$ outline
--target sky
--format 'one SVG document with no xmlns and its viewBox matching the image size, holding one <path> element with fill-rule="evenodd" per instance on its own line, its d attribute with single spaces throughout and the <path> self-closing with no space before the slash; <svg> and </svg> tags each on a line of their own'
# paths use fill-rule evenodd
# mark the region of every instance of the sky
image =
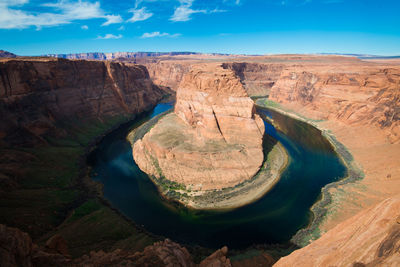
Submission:
<svg viewBox="0 0 400 267">
<path fill-rule="evenodd" d="M 0 0 L 0 48 L 21 55 L 38 55 L 58 53 L 141 51 L 167 52 L 172 51 L 186 51 L 208 53 L 252 54 L 311 53 L 351 53 L 381 55 L 400 55 L 400 0 L 128 0 Z"/>
</svg>

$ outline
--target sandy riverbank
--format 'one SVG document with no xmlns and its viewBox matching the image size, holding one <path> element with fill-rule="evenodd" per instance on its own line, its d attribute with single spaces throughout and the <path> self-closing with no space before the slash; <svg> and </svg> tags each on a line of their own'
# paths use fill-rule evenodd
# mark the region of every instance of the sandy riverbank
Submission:
<svg viewBox="0 0 400 267">
<path fill-rule="evenodd" d="M 170 200 L 178 202 L 186 206 L 194 209 L 213 210 L 223 210 L 234 209 L 251 203 L 259 199 L 272 189 L 279 180 L 283 171 L 289 163 L 289 157 L 283 146 L 278 142 L 270 137 L 265 137 L 269 143 L 269 150 L 264 160 L 263 165 L 257 174 L 252 178 L 233 187 L 225 188 L 218 190 L 191 190 L 185 186 L 165 179 L 158 179 L 154 177 L 150 177 L 157 187 L 161 195 Z M 159 116 L 152 119 L 130 133 L 127 138 L 132 145 L 156 124 L 163 116 Z"/>
</svg>

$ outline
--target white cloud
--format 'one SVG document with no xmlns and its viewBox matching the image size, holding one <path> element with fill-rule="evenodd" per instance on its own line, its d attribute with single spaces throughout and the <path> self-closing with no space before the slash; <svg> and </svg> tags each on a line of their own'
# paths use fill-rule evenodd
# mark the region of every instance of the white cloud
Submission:
<svg viewBox="0 0 400 267">
<path fill-rule="evenodd" d="M 130 22 L 134 22 L 132 23 L 139 21 L 143 21 L 148 19 L 153 16 L 153 13 L 149 12 L 146 7 L 143 7 L 139 9 L 132 9 L 128 11 L 133 13 L 133 16 L 127 21 Z"/>
<path fill-rule="evenodd" d="M 104 36 L 98 36 L 97 39 L 119 39 L 123 37 L 121 34 L 117 35 L 111 34 L 107 34 Z"/>
<path fill-rule="evenodd" d="M 111 24 L 122 23 L 123 21 L 123 20 L 120 15 L 107 15 L 103 17 L 107 20 L 107 21 L 102 24 L 101 26 L 106 26 Z"/>
<path fill-rule="evenodd" d="M 83 25 L 82 24 L 81 29 L 86 30 L 90 29 L 89 28 L 87 25 Z"/>
<path fill-rule="evenodd" d="M 191 15 L 197 13 L 207 13 L 207 11 L 205 10 L 198 10 L 192 9 L 192 5 L 194 1 L 195 0 L 179 0 L 180 4 L 180 6 L 175 9 L 174 13 L 170 19 L 170 20 L 175 22 L 180 21 L 188 21 L 191 19 Z"/>
<path fill-rule="evenodd" d="M 122 22 L 122 18 L 118 15 L 107 15 L 100 7 L 100 2 L 93 2 L 95 3 L 79 0 L 77 1 L 61 0 L 55 3 L 47 3 L 40 5 L 55 10 L 52 12 L 33 12 L 15 8 L 15 7 L 28 3 L 28 0 L 0 0 L 0 29 L 22 29 L 35 26 L 39 29 L 46 26 L 56 26 L 70 23 L 76 20 L 83 20 L 101 18 L 107 20 L 103 24 L 103 26 L 115 23 L 119 23 Z"/>
<path fill-rule="evenodd" d="M 222 10 L 218 8 L 216 8 L 207 12 L 208 13 L 212 14 L 213 13 L 223 13 L 228 11 L 226 10 Z"/>
<path fill-rule="evenodd" d="M 241 4 L 241 0 L 223 0 L 223 3 L 226 3 L 238 5 Z"/>
<path fill-rule="evenodd" d="M 14 6 L 21 5 L 25 4 L 29 2 L 29 0 L 0 0 L 0 6 L 6 5 L 7 6 Z"/>
<path fill-rule="evenodd" d="M 120 31 L 126 30 L 125 29 L 125 28 L 122 24 L 118 29 Z"/>
<path fill-rule="evenodd" d="M 181 36 L 182 35 L 178 33 L 174 34 L 164 33 L 157 32 L 154 32 L 150 33 L 145 33 L 140 37 L 142 38 L 146 38 L 163 37 L 168 37 L 173 38 Z"/>
</svg>

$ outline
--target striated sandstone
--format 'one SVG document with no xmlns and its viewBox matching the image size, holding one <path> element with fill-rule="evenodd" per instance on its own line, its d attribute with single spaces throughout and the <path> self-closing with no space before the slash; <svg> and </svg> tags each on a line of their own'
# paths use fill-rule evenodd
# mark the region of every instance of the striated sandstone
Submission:
<svg viewBox="0 0 400 267">
<path fill-rule="evenodd" d="M 143 171 L 157 178 L 164 178 L 182 184 L 196 190 L 203 190 L 220 189 L 234 186 L 254 176 L 263 163 L 262 139 L 264 132 L 264 125 L 262 120 L 255 112 L 254 103 L 248 96 L 239 80 L 232 71 L 224 69 L 217 65 L 200 65 L 193 67 L 191 71 L 185 75 L 178 89 L 174 113 L 167 115 L 140 140 L 135 143 L 133 153 L 136 162 Z"/>
<path fill-rule="evenodd" d="M 399 248 L 400 250 L 400 225 L 397 221 L 400 214 L 400 195 L 387 199 L 375 206 L 361 212 L 348 220 L 341 223 L 326 233 L 319 239 L 307 246 L 294 252 L 288 256 L 280 259 L 274 266 L 278 267 L 282 266 L 398 266 L 400 259 Z"/>
<path fill-rule="evenodd" d="M 180 62 L 160 61 L 155 63 L 146 63 L 144 64 L 148 70 L 150 76 L 153 82 L 158 85 L 168 87 L 173 90 L 177 90 L 179 84 L 183 77 L 190 69 L 191 64 Z"/>
<path fill-rule="evenodd" d="M 80 203 L 91 197 L 80 178 L 84 176 L 86 167 L 84 157 L 85 151 L 93 141 L 108 130 L 133 118 L 137 115 L 154 107 L 165 93 L 151 81 L 145 66 L 106 62 L 44 58 L 18 58 L 13 59 L 7 58 L 0 58 L 0 182 L 1 222 L 27 231 L 35 240 L 48 233 L 54 236 L 59 230 L 54 231 Z M 60 240 L 54 239 L 49 248 L 66 252 L 65 248 Z M 75 231 L 68 240 L 86 233 L 83 226 Z M 61 201 L 58 197 L 66 194 L 70 195 Z M 97 241 L 85 240 L 86 246 Z"/>
<path fill-rule="evenodd" d="M 164 92 L 152 83 L 145 67 L 138 65 L 127 65 L 120 63 L 116 63 L 92 61 L 73 61 L 61 59 L 40 58 L 36 59 L 21 59 L 0 60 L 0 114 L 4 114 L 0 123 L 0 144 L 7 145 L 33 145 L 44 142 L 43 136 L 49 135 L 56 136 L 63 136 L 65 130 L 61 129 L 64 123 L 72 120 L 81 121 L 97 119 L 102 120 L 116 116 L 130 116 L 152 108 L 161 98 Z"/>
</svg>

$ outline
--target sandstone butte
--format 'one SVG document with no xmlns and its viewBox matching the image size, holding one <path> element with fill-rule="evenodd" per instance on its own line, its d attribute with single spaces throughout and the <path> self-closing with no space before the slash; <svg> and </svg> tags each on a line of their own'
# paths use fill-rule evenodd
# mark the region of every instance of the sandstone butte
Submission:
<svg viewBox="0 0 400 267">
<path fill-rule="evenodd" d="M 141 170 L 158 179 L 166 178 L 167 180 L 182 184 L 188 189 L 196 191 L 203 191 L 227 188 L 233 187 L 253 177 L 262 166 L 264 158 L 262 144 L 265 130 L 263 121 L 255 112 L 254 102 L 250 99 L 240 81 L 230 69 L 224 69 L 219 65 L 211 64 L 193 65 L 189 72 L 185 74 L 179 86 L 174 112 L 165 116 L 140 140 L 135 143 L 133 149 L 133 156 Z"/>
</svg>

